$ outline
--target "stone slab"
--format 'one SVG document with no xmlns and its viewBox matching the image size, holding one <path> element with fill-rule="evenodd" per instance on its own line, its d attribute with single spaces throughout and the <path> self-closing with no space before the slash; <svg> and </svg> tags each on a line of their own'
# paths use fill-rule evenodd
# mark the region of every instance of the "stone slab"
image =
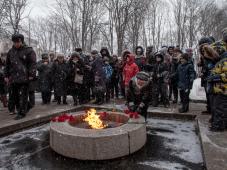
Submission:
<svg viewBox="0 0 227 170">
<path fill-rule="evenodd" d="M 208 115 L 201 115 L 197 117 L 197 123 L 199 131 L 202 148 L 203 152 L 204 162 L 207 169 L 208 170 L 227 170 L 227 131 L 223 132 L 213 132 L 209 131 L 209 122 L 210 116 Z"/>
</svg>

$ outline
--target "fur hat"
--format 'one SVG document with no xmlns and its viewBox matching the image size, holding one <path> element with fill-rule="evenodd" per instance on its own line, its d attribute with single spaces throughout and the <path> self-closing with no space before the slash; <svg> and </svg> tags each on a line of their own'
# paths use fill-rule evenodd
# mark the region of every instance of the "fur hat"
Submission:
<svg viewBox="0 0 227 170">
<path fill-rule="evenodd" d="M 23 44 L 24 42 L 24 36 L 21 34 L 15 34 L 13 35 L 12 36 L 12 41 L 14 42 L 18 42 L 20 39 Z"/>
<path fill-rule="evenodd" d="M 76 57 L 80 58 L 80 54 L 78 52 L 74 51 L 75 52 L 72 52 L 71 56 L 72 58 Z"/>
<path fill-rule="evenodd" d="M 137 72 L 136 78 L 144 81 L 149 81 L 150 79 L 150 75 L 148 73 L 144 72 L 139 72 L 138 74 Z"/>
<path fill-rule="evenodd" d="M 142 46 L 137 46 L 135 50 L 136 55 L 138 55 L 137 52 L 138 49 L 141 49 L 141 53 L 143 56 L 144 50 Z"/>
<path fill-rule="evenodd" d="M 199 45 L 206 44 L 212 44 L 212 40 L 208 37 L 203 37 L 199 40 L 198 44 L 199 42 Z"/>
<path fill-rule="evenodd" d="M 227 43 L 227 27 L 223 29 L 222 32 L 223 37 L 223 41 Z"/>
<path fill-rule="evenodd" d="M 58 53 L 57 55 L 57 59 L 58 58 L 64 57 L 63 58 L 66 56 L 62 53 Z"/>
<path fill-rule="evenodd" d="M 75 51 L 80 53 L 81 51 L 82 53 L 82 48 L 78 47 L 74 49 L 76 50 Z"/>
<path fill-rule="evenodd" d="M 159 58 L 157 57 L 161 58 L 161 62 L 165 61 L 164 60 L 164 58 L 163 53 L 159 52 L 156 52 L 155 54 L 155 58 Z"/>
<path fill-rule="evenodd" d="M 98 53 L 98 51 L 96 50 L 92 50 L 91 53 L 93 55 L 97 55 Z"/>
<path fill-rule="evenodd" d="M 42 53 L 41 56 L 42 59 L 48 59 L 48 53 Z"/>
</svg>

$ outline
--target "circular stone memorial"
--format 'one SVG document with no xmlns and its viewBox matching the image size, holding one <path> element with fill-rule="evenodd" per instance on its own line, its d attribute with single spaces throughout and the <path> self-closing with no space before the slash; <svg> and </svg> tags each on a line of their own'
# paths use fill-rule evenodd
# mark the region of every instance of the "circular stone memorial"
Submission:
<svg viewBox="0 0 227 170">
<path fill-rule="evenodd" d="M 67 157 L 74 158 L 82 160 L 103 160 L 112 159 L 128 155 L 133 153 L 139 150 L 145 145 L 146 141 L 146 127 L 144 118 L 140 116 L 138 119 L 129 118 L 129 116 L 125 114 L 117 112 L 108 112 L 102 120 L 103 125 L 102 129 L 94 129 L 89 123 L 85 121 L 87 114 L 84 112 L 77 112 L 72 114 L 75 118 L 75 121 L 57 122 L 50 122 L 50 145 L 53 150 L 58 153 Z"/>
</svg>

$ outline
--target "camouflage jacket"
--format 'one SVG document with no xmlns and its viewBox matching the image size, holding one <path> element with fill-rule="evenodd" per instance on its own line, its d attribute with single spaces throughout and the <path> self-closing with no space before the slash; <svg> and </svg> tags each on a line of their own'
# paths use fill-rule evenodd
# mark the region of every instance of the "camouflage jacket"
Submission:
<svg viewBox="0 0 227 170">
<path fill-rule="evenodd" d="M 213 92 L 216 94 L 220 94 L 227 95 L 227 58 L 225 58 L 221 60 L 217 63 L 212 71 L 212 75 L 210 76 L 209 81 L 213 83 Z"/>
</svg>

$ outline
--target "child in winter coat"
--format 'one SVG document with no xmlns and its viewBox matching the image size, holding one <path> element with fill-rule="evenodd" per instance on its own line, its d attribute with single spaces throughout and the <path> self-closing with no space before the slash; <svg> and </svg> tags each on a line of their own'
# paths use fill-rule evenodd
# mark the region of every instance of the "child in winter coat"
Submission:
<svg viewBox="0 0 227 170">
<path fill-rule="evenodd" d="M 104 61 L 103 68 L 105 73 L 106 83 L 106 102 L 109 102 L 111 93 L 111 79 L 113 71 L 113 70 L 109 63 L 109 59 L 106 57 L 104 57 Z"/>
<path fill-rule="evenodd" d="M 190 91 L 192 88 L 193 82 L 195 78 L 195 73 L 193 65 L 189 61 L 189 57 L 187 53 L 185 53 L 180 56 L 180 64 L 178 67 L 177 72 L 178 84 L 178 88 L 180 91 L 180 95 L 182 106 L 179 110 L 180 113 L 183 113 L 188 111 L 189 109 L 189 97 Z"/>
</svg>

